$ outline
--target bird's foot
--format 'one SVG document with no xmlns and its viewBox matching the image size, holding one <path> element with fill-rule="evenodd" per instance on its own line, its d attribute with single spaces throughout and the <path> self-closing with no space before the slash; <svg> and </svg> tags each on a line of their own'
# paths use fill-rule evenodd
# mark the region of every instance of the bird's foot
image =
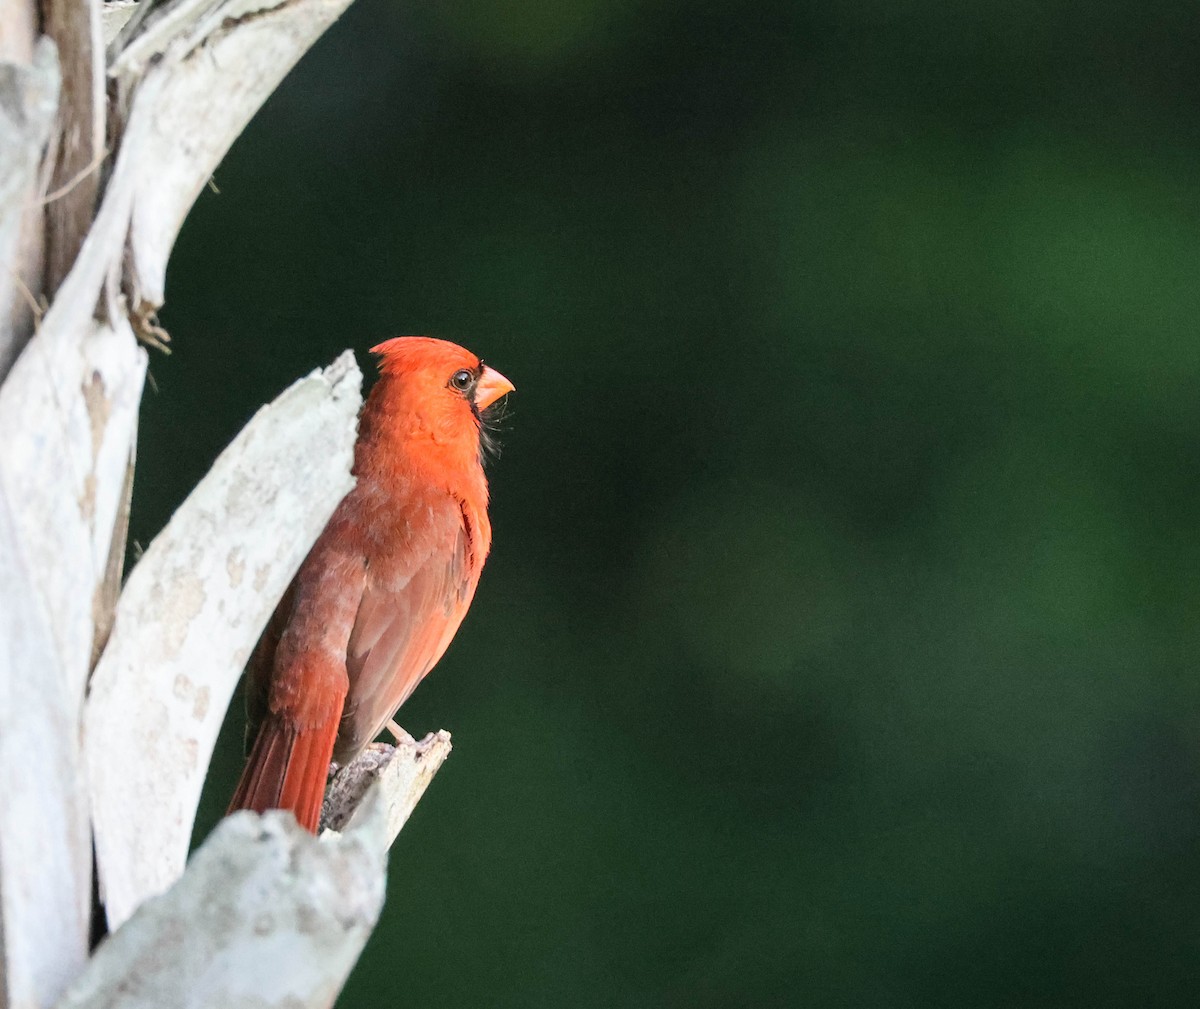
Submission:
<svg viewBox="0 0 1200 1009">
<path fill-rule="evenodd" d="M 417 741 L 393 719 L 389 719 L 385 727 L 388 732 L 393 738 L 397 745 L 408 745 L 417 746 Z"/>
</svg>

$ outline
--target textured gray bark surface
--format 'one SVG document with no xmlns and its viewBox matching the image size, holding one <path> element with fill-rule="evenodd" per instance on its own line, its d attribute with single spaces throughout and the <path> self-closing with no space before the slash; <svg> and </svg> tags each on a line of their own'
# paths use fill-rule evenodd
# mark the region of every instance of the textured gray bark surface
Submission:
<svg viewBox="0 0 1200 1009">
<path fill-rule="evenodd" d="M 169 0 L 151 7 L 83 0 L 0 0 L 0 463 L 0 789 L 6 797 L 0 839 L 0 1008 L 188 1005 L 327 1006 L 337 994 L 380 911 L 388 845 L 450 749 L 445 733 L 341 770 L 356 785 L 331 798 L 330 815 L 345 830 L 313 838 L 296 828 L 290 814 L 241 814 L 225 822 L 185 865 L 201 784 L 232 688 L 268 614 L 334 507 L 347 488 L 362 378 L 350 354 L 295 384 L 247 425 L 149 548 L 122 588 L 120 581 L 147 347 L 168 339 L 157 324 L 169 251 L 196 195 L 257 108 L 350 0 Z M 112 933 L 93 951 L 89 935 L 97 923 Z M 102 906 L 93 908 L 93 843 Z"/>
<path fill-rule="evenodd" d="M 34 9 L 29 0 L 0 0 L 0 139 L 0 258 L 3 281 L 0 285 L 0 382 L 5 377 L 17 354 L 32 333 L 35 312 L 41 292 L 43 237 L 37 194 L 37 176 L 43 150 L 48 141 L 58 105 L 59 71 L 54 46 L 48 39 L 37 40 Z"/>
<path fill-rule="evenodd" d="M 316 536 L 352 483 L 349 475 L 362 377 L 349 351 L 333 365 L 298 382 L 252 419 L 147 549 L 122 590 L 112 636 L 92 676 L 84 720 L 84 739 L 100 886 L 110 927 L 118 927 L 143 900 L 165 890 L 183 869 L 204 777 L 227 706 L 255 640 L 240 632 L 245 625 L 261 629 Z"/>
</svg>

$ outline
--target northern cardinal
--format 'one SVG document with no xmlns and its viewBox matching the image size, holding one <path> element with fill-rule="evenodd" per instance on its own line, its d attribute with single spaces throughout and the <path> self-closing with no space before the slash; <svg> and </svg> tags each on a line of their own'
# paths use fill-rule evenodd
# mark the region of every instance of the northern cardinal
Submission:
<svg viewBox="0 0 1200 1009">
<path fill-rule="evenodd" d="M 248 663 L 249 757 L 229 809 L 291 809 L 305 829 L 316 832 L 331 759 L 346 764 L 372 740 L 444 653 L 472 601 L 491 540 L 483 459 L 488 440 L 484 412 L 513 389 L 511 382 L 467 350 L 451 343 L 422 337 L 400 337 L 377 345 L 381 375 L 361 412 L 353 471 L 358 483 L 341 502 L 287 589 Z"/>
</svg>

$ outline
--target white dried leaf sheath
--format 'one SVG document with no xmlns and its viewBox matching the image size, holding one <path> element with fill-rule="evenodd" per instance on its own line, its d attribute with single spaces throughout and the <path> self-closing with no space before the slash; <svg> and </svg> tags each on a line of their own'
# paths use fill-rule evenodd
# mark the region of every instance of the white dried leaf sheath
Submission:
<svg viewBox="0 0 1200 1009">
<path fill-rule="evenodd" d="M 201 787 L 224 713 L 257 636 L 312 543 L 351 484 L 350 472 L 362 376 L 348 351 L 334 365 L 294 384 L 244 428 L 146 551 L 122 591 L 112 636 L 93 676 L 85 714 L 84 739 L 100 886 L 111 928 L 119 926 L 143 900 L 165 890 L 183 871 Z"/>
</svg>

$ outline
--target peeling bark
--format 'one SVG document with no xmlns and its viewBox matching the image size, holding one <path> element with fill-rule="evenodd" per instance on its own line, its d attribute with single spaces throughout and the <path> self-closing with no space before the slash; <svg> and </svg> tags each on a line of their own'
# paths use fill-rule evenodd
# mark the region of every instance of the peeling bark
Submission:
<svg viewBox="0 0 1200 1009">
<path fill-rule="evenodd" d="M 258 634 L 309 548 L 352 483 L 350 473 L 362 376 L 348 351 L 330 368 L 297 382 L 246 426 L 147 549 L 122 590 L 112 635 L 92 678 L 83 724 L 100 889 L 111 929 L 119 926 L 142 901 L 166 889 L 182 873 L 205 772 L 228 704 Z"/>
<path fill-rule="evenodd" d="M 147 349 L 168 339 L 157 326 L 168 256 L 194 199 L 238 134 L 294 64 L 350 0 L 176 0 L 138 8 L 124 0 L 37 0 L 0 0 L 0 401 L 0 790 L 0 1009 L 101 1006 L 329 1005 L 380 913 L 387 847 L 449 751 L 448 734 L 371 753 L 339 775 L 330 814 L 345 833 L 309 837 L 285 814 L 240 814 L 224 822 L 184 868 L 196 805 L 220 722 L 244 662 L 285 585 L 349 485 L 360 376 L 351 354 L 294 385 L 246 426 L 120 586 Z M 93 845 L 110 936 L 90 956 Z"/>
</svg>

